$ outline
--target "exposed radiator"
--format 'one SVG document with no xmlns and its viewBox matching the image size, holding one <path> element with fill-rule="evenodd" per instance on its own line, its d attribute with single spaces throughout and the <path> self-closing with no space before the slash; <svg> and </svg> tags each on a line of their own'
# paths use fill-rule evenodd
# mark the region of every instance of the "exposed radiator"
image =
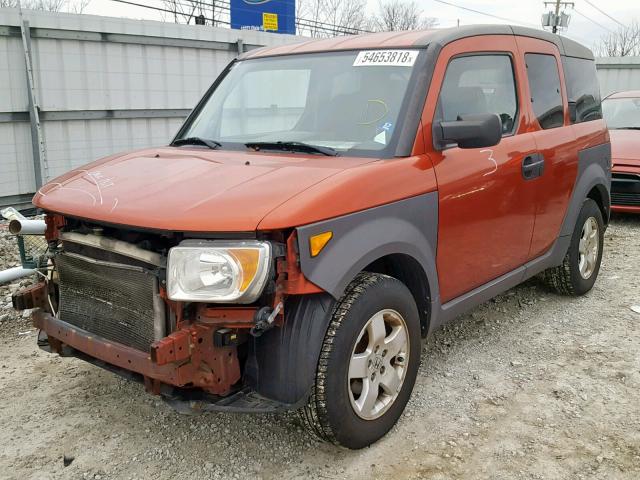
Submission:
<svg viewBox="0 0 640 480">
<path fill-rule="evenodd" d="M 99 260 L 72 253 L 61 253 L 54 258 L 59 277 L 59 319 L 106 339 L 147 352 L 153 341 L 164 336 L 164 305 L 158 294 L 157 276 L 142 267 Z"/>
</svg>

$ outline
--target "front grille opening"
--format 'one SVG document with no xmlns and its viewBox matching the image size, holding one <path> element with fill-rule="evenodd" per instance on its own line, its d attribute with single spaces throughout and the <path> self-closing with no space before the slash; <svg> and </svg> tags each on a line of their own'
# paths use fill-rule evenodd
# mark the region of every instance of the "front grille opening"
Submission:
<svg viewBox="0 0 640 480">
<path fill-rule="evenodd" d="M 640 206 L 640 175 L 624 173 L 612 173 L 611 202 L 613 205 L 626 206 Z"/>
<path fill-rule="evenodd" d="M 636 194 L 632 193 L 616 193 L 612 192 L 611 197 L 611 202 L 613 205 L 628 206 L 640 206 L 640 193 Z"/>
<path fill-rule="evenodd" d="M 72 253 L 61 253 L 56 256 L 55 261 L 59 277 L 59 316 L 61 320 L 101 337 L 143 351 L 148 351 L 155 338 L 155 319 L 165 312 L 158 312 L 157 291 L 157 277 L 151 272 L 141 267 L 97 260 Z"/>
</svg>

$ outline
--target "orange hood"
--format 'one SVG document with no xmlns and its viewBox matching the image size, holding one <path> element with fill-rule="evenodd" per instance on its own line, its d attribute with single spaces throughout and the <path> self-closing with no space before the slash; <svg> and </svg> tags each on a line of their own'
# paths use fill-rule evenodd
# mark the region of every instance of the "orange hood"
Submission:
<svg viewBox="0 0 640 480">
<path fill-rule="evenodd" d="M 609 131 L 612 151 L 612 159 L 614 164 L 621 165 L 640 166 L 640 130 L 633 130 L 615 129 Z"/>
<path fill-rule="evenodd" d="M 108 157 L 72 171 L 46 184 L 34 195 L 33 204 L 45 210 L 102 222 L 162 230 L 209 232 L 238 232 L 255 230 L 262 219 L 278 206 L 312 186 L 346 169 L 371 162 L 370 158 L 337 157 L 291 154 L 270 154 L 219 150 L 211 151 L 198 148 L 173 148 L 167 147 L 140 151 Z"/>
</svg>

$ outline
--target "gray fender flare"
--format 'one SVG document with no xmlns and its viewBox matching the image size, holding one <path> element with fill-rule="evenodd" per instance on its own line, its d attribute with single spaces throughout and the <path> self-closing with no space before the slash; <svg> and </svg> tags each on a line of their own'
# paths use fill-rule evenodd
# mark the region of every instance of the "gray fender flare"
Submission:
<svg viewBox="0 0 640 480">
<path fill-rule="evenodd" d="M 432 302 L 439 298 L 438 281 L 436 267 L 436 256 L 438 221 L 438 192 L 431 192 L 358 212 L 303 226 L 297 229 L 301 269 L 305 277 L 337 299 L 341 297 L 346 287 L 366 266 L 382 257 L 392 254 L 404 254 L 414 258 L 423 268 L 429 283 Z M 309 238 L 313 236 L 330 230 L 334 235 L 317 257 L 311 257 L 309 249 Z"/>
<path fill-rule="evenodd" d="M 610 202 L 611 174 L 610 168 L 611 162 L 611 148 L 610 143 L 607 143 L 581 150 L 578 155 L 579 158 L 577 179 L 567 211 L 561 229 L 560 236 L 571 236 L 575 227 L 576 221 L 583 203 L 592 189 L 599 186 L 606 190 L 605 206 L 608 213 Z"/>
</svg>

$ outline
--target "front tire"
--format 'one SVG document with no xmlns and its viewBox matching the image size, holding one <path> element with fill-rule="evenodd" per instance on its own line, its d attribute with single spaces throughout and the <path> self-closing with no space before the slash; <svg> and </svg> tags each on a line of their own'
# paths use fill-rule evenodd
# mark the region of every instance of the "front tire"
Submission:
<svg viewBox="0 0 640 480">
<path fill-rule="evenodd" d="M 605 228 L 602 214 L 597 204 L 594 200 L 587 198 L 584 202 L 575 225 L 569 248 L 561 265 L 547 270 L 542 275 L 542 279 L 547 285 L 560 294 L 574 296 L 580 296 L 591 290 L 598 276 L 603 250 Z"/>
<path fill-rule="evenodd" d="M 312 393 L 301 414 L 306 427 L 320 439 L 354 449 L 362 448 L 371 444 L 386 434 L 398 420 L 410 397 L 419 368 L 421 343 L 419 314 L 411 293 L 402 282 L 386 275 L 364 272 L 356 277 L 334 309 L 329 327 L 324 338 Z"/>
</svg>

